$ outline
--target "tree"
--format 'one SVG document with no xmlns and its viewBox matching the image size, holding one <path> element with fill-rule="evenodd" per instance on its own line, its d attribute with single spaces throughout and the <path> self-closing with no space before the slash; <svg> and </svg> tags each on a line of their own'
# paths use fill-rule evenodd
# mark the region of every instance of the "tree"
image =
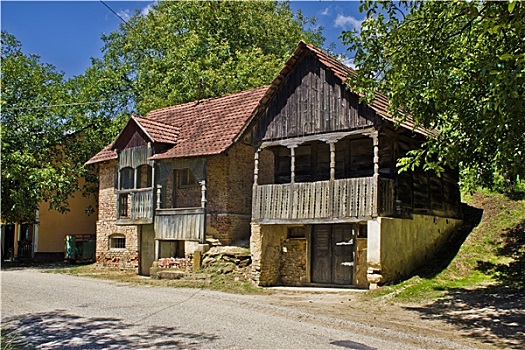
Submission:
<svg viewBox="0 0 525 350">
<path fill-rule="evenodd" d="M 411 116 L 418 125 L 435 128 L 441 133 L 440 137 L 429 139 L 421 151 L 412 152 L 398 162 L 401 168 L 406 169 L 418 166 L 439 171 L 444 166 L 460 166 L 463 184 L 469 189 L 479 185 L 491 187 L 508 187 L 525 178 L 524 146 L 525 142 L 524 94 L 525 86 L 525 4 L 517 1 L 503 2 L 480 1 L 466 2 L 461 1 L 445 2 L 418 1 L 414 2 L 363 2 L 360 9 L 368 13 L 360 31 L 344 32 L 342 38 L 354 55 L 354 61 L 360 74 L 350 82 L 353 89 L 363 94 L 367 100 L 371 100 L 375 91 L 385 93 L 391 102 L 390 110 L 395 117 L 402 119 Z"/>
<path fill-rule="evenodd" d="M 95 79 L 89 76 L 65 81 L 62 73 L 57 72 L 53 66 L 42 63 L 37 55 L 24 55 L 21 44 L 12 34 L 2 31 L 1 68 L 1 147 L 2 155 L 1 178 L 1 214 L 3 222 L 35 222 L 35 213 L 42 201 L 49 202 L 50 208 L 63 212 L 67 210 L 67 199 L 75 191 L 81 188 L 80 178 L 88 176 L 89 170 L 83 168 L 82 164 L 105 145 L 108 139 L 104 135 L 112 132 L 113 120 L 95 110 L 101 107 L 98 102 L 94 103 L 95 109 L 85 97 Z"/>
<path fill-rule="evenodd" d="M 145 17 L 137 13 L 116 31 L 104 37 L 103 59 L 97 62 L 113 75 L 119 76 L 120 85 L 115 87 L 115 93 L 128 98 L 140 114 L 144 115 L 153 109 L 209 97 L 217 97 L 270 83 L 281 68 L 283 63 L 301 39 L 320 45 L 324 40 L 319 31 L 305 30 L 305 25 L 313 23 L 313 19 L 304 18 L 300 12 L 295 16 L 286 2 L 239 2 L 221 1 L 199 2 L 173 2 L 167 1 L 157 3 Z"/>
</svg>

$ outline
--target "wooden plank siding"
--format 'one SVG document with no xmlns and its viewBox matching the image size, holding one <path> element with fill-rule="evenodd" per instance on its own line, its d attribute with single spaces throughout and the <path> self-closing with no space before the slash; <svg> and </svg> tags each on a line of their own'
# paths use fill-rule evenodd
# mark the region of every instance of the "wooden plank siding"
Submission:
<svg viewBox="0 0 525 350">
<path fill-rule="evenodd" d="M 117 191 L 118 204 L 117 219 L 117 224 L 124 224 L 128 225 L 133 224 L 147 224 L 153 222 L 154 210 L 154 194 L 152 188 L 143 188 L 145 189 L 129 190 L 123 190 Z"/>
<path fill-rule="evenodd" d="M 169 209 L 157 209 L 155 219 L 155 239 L 162 240 L 189 240 L 202 242 L 204 238 L 205 212 L 205 208 L 173 208 Z"/>
<path fill-rule="evenodd" d="M 349 92 L 337 77 L 312 55 L 307 55 L 302 59 L 306 61 L 297 65 L 277 92 L 275 96 L 261 116 L 259 122 L 252 131 L 252 142 L 256 144 L 262 141 L 274 140 L 293 137 L 368 127 L 378 123 L 378 118 L 373 110 L 363 103 L 359 103 L 358 96 Z"/>
<path fill-rule="evenodd" d="M 297 222 L 307 220 L 330 219 L 342 219 L 371 217 L 377 208 L 382 215 L 392 215 L 394 207 L 394 181 L 390 179 L 380 179 L 379 194 L 379 203 L 377 189 L 373 177 L 361 177 L 336 180 L 299 183 L 277 184 L 254 186 L 252 218 L 255 222 L 260 221 L 282 220 L 292 222 Z"/>
</svg>

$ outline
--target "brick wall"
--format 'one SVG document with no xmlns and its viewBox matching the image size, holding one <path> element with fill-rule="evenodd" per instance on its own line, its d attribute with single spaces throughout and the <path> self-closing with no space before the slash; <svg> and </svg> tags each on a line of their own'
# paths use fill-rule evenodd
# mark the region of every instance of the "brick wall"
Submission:
<svg viewBox="0 0 525 350">
<path fill-rule="evenodd" d="M 251 204 L 253 177 L 254 149 L 250 146 L 239 143 L 225 154 L 209 157 L 207 165 L 207 209 L 208 213 L 207 220 L 207 235 L 212 236 L 220 240 L 222 244 L 227 245 L 240 240 L 248 240 L 250 236 Z"/>
<path fill-rule="evenodd" d="M 119 226 L 115 225 L 117 211 L 117 195 L 114 186 L 114 178 L 117 165 L 116 161 L 101 163 L 99 167 L 99 195 L 98 216 L 96 232 L 97 234 L 96 255 L 97 265 L 117 269 L 134 270 L 138 271 L 138 238 L 136 226 Z M 116 234 L 123 235 L 126 239 L 126 247 L 123 249 L 110 249 L 110 237 Z"/>
</svg>

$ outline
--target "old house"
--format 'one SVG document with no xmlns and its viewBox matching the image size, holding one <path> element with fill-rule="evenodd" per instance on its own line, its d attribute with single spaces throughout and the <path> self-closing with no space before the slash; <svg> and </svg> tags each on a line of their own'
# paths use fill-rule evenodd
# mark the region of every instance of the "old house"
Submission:
<svg viewBox="0 0 525 350">
<path fill-rule="evenodd" d="M 346 77 L 354 71 L 311 45 L 301 43 L 267 91 L 266 97 L 250 125 L 250 140 L 256 149 L 252 207 L 251 248 L 254 279 L 261 285 L 351 285 L 366 287 L 393 281 L 406 276 L 434 254 L 447 238 L 447 234 L 461 223 L 460 202 L 457 171 L 448 169 L 439 177 L 432 173 L 420 171 L 397 173 L 396 160 L 410 150 L 418 147 L 432 131 L 414 127 L 409 120 L 396 125 L 386 110 L 388 100 L 379 93 L 371 106 L 359 102 L 359 97 L 345 87 Z"/>
<path fill-rule="evenodd" d="M 224 245 L 249 240 L 250 228 L 254 148 L 240 138 L 265 92 L 266 87 L 234 94 L 220 98 L 197 101 L 153 111 L 145 118 L 132 116 L 115 141 L 86 163 L 98 165 L 100 178 L 99 199 L 99 212 L 97 224 L 97 261 L 104 266 L 131 269 L 138 269 L 139 273 L 147 275 L 153 261 L 165 257 L 183 257 L 193 253 L 207 239 L 212 237 Z"/>
<path fill-rule="evenodd" d="M 448 235 L 461 221 L 457 171 L 448 168 L 441 177 L 422 171 L 397 173 L 396 160 L 408 151 L 418 147 L 433 131 L 414 127 L 409 120 L 397 125 L 388 113 L 386 98 L 378 94 L 373 104 L 366 105 L 345 86 L 346 78 L 353 71 L 317 48 L 301 42 L 271 86 L 153 111 L 145 118 L 132 116 L 115 141 L 88 161 L 99 168 L 100 182 L 97 230 L 97 261 L 104 266 L 135 269 L 146 276 L 154 260 L 164 257 L 181 257 L 192 253 L 211 236 L 223 244 L 232 244 L 250 238 L 253 278 L 260 285 L 335 285 L 368 287 L 402 278 L 419 266 L 442 246 Z"/>
<path fill-rule="evenodd" d="M 0 228 L 1 236 L 2 260 L 22 260 L 26 259 L 45 260 L 64 260 L 66 236 L 71 236 L 81 240 L 91 241 L 95 236 L 96 226 L 96 213 L 92 212 L 96 206 L 96 200 L 94 196 L 83 196 L 80 190 L 74 193 L 68 199 L 68 211 L 64 213 L 55 210 L 49 209 L 49 203 L 41 202 L 36 214 L 36 223 L 2 223 Z"/>
</svg>

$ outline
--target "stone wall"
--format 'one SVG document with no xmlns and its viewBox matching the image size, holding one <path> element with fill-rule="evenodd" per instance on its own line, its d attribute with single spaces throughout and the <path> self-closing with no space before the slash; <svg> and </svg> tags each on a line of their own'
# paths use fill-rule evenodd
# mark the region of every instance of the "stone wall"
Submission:
<svg viewBox="0 0 525 350">
<path fill-rule="evenodd" d="M 441 218 L 428 215 L 413 215 L 413 219 L 385 218 L 380 218 L 368 221 L 368 246 L 367 250 L 368 266 L 368 280 L 373 288 L 376 285 L 395 281 L 408 276 L 416 269 L 433 257 L 446 241 L 449 235 L 462 224 L 461 220 L 446 218 Z"/>
<path fill-rule="evenodd" d="M 287 227 L 284 225 L 261 225 L 252 223 L 251 228 L 250 249 L 252 257 L 252 279 L 260 286 L 272 286 L 281 283 L 281 255 L 282 247 L 287 235 Z"/>
<path fill-rule="evenodd" d="M 96 258 L 97 264 L 108 268 L 132 270 L 138 271 L 138 236 L 136 226 L 119 226 L 115 225 L 117 210 L 117 196 L 115 186 L 114 178 L 117 165 L 117 161 L 110 161 L 99 164 L 99 193 L 98 216 L 96 227 L 97 240 L 96 249 Z M 127 246 L 123 249 L 110 249 L 110 236 L 117 234 L 125 236 Z"/>
<path fill-rule="evenodd" d="M 307 267 L 307 240 L 296 238 L 294 239 L 288 239 L 284 240 L 282 245 L 281 264 L 280 272 L 282 284 L 289 286 L 302 286 L 308 282 Z"/>
</svg>

